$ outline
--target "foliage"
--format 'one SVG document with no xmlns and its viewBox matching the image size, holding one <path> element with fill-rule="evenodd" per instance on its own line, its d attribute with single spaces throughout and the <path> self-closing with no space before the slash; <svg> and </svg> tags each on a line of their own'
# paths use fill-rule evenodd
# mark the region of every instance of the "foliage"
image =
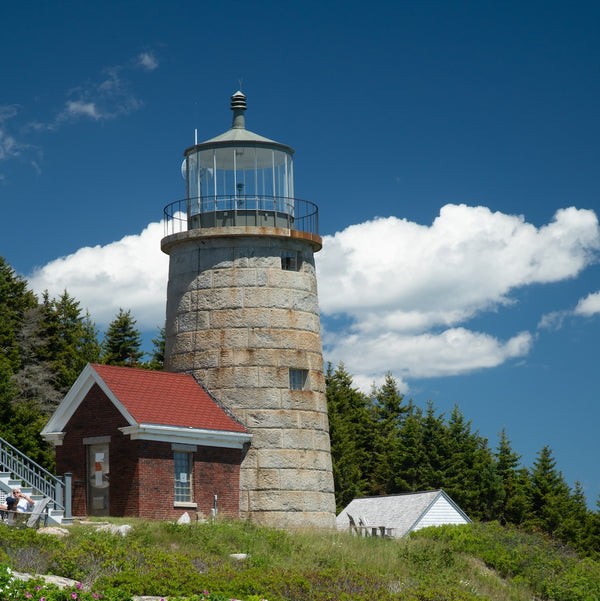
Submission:
<svg viewBox="0 0 600 601">
<path fill-rule="evenodd" d="M 150 361 L 147 365 L 148 368 L 154 370 L 159 370 L 163 369 L 165 356 L 166 332 L 166 327 L 159 327 L 157 336 L 152 339 L 153 346 L 153 350 Z"/>
<path fill-rule="evenodd" d="M 79 581 L 81 588 L 68 589 L 67 596 L 59 596 L 57 589 L 36 583 L 12 588 L 8 599 L 58 601 L 79 599 L 87 601 L 100 594 L 107 601 L 123 601 L 135 595 L 169 596 L 170 601 L 224 601 L 229 599 L 283 601 L 367 600 L 430 601 L 523 601 L 537 598 L 558 601 L 581 601 L 600 598 L 600 565 L 590 558 L 582 559 L 572 551 L 546 537 L 494 523 L 423 529 L 407 539 L 397 540 L 352 536 L 345 532 L 286 532 L 237 521 L 185 525 L 130 520 L 134 527 L 126 537 L 95 531 L 87 525 L 74 525 L 66 538 L 57 540 L 41 533 L 0 528 L 0 562 L 22 571 L 49 572 Z M 0 587 L 6 591 L 6 574 L 0 566 Z M 231 553 L 248 553 L 245 561 L 233 560 Z"/>
<path fill-rule="evenodd" d="M 44 293 L 42 308 L 41 336 L 45 339 L 40 358 L 49 362 L 54 376 L 54 382 L 55 388 L 64 394 L 71 386 L 87 363 L 99 361 L 100 349 L 97 339 L 97 331 L 88 313 L 84 317 L 79 303 L 65 291 L 58 299 L 49 299 L 48 294 Z"/>
<path fill-rule="evenodd" d="M 496 523 L 462 526 L 446 526 L 425 529 L 412 535 L 414 539 L 427 539 L 446 544 L 451 553 L 466 553 L 479 557 L 491 568 L 503 577 L 516 582 L 524 582 L 545 599 L 556 601 L 589 601 L 600 599 L 600 564 L 588 558 L 581 558 L 567 547 L 554 541 L 546 536 L 529 534 L 511 527 L 504 527 Z"/>
<path fill-rule="evenodd" d="M 109 365 L 136 366 L 140 361 L 144 354 L 140 349 L 141 345 L 141 332 L 135 327 L 136 321 L 132 316 L 130 311 L 125 311 L 121 308 L 116 317 L 109 325 L 102 344 L 102 362 Z"/>
<path fill-rule="evenodd" d="M 13 372 L 17 371 L 21 364 L 21 359 L 18 345 L 15 341 L 26 311 L 36 306 L 37 302 L 33 293 L 27 289 L 27 282 L 17 275 L 4 258 L 0 256 L 0 348 L 3 356 L 8 362 Z"/>
</svg>

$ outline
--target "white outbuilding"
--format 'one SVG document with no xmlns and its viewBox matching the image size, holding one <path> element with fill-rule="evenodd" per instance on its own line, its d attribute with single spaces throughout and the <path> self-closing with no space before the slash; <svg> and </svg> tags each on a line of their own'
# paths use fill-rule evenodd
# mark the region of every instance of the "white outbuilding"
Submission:
<svg viewBox="0 0 600 601">
<path fill-rule="evenodd" d="M 448 524 L 464 524 L 471 523 L 470 519 L 450 497 L 442 490 L 371 497 L 356 498 L 336 516 L 336 526 L 338 530 L 351 530 L 363 535 L 384 536 L 396 538 L 402 537 L 411 532 L 430 526 L 438 526 Z"/>
</svg>

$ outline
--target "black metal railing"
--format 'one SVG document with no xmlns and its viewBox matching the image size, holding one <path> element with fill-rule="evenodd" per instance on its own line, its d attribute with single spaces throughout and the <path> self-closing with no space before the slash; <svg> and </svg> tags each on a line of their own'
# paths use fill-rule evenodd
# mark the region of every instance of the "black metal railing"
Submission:
<svg viewBox="0 0 600 601">
<path fill-rule="evenodd" d="M 172 202 L 164 208 L 165 236 L 189 230 L 216 227 L 249 226 L 285 228 L 318 235 L 318 206 L 311 202 L 295 198 L 252 195 L 224 195 L 183 199 Z"/>
</svg>

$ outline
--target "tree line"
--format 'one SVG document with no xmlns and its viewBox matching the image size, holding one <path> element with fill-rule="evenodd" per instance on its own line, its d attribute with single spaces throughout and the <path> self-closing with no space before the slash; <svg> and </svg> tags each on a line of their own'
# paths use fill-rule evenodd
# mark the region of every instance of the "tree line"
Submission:
<svg viewBox="0 0 600 601">
<path fill-rule="evenodd" d="M 382 385 L 365 394 L 352 386 L 352 377 L 342 364 L 335 368 L 329 365 L 326 374 L 327 394 L 334 480 L 337 509 L 341 510 L 355 497 L 442 489 L 474 520 L 493 521 L 547 534 L 574 547 L 578 550 L 597 557 L 600 553 L 600 512 L 589 510 L 581 484 L 577 481 L 572 488 L 567 484 L 548 445 L 539 450 L 531 467 L 523 466 L 520 455 L 513 449 L 505 429 L 500 430 L 497 447 L 491 448 L 487 439 L 477 433 L 456 404 L 447 417 L 439 413 L 431 400 L 423 410 L 401 394 L 393 377 L 389 373 Z"/>
<path fill-rule="evenodd" d="M 384 383 L 365 394 L 353 386 L 352 377 L 340 363 L 335 369 L 329 364 L 326 374 L 326 382 L 333 470 L 337 509 L 341 511 L 354 497 L 442 489 L 473 519 L 487 521 L 492 520 L 546 533 L 592 555 L 600 555 L 600 512 L 589 510 L 580 483 L 570 488 L 558 468 L 550 446 L 543 446 L 531 467 L 523 466 L 505 431 L 501 430 L 497 446 L 493 450 L 456 405 L 447 417 L 438 413 L 432 401 L 422 409 L 401 394 L 393 377 L 388 374 Z M 101 340 L 91 316 L 65 291 L 57 299 L 44 292 L 39 300 L 26 283 L 0 255 L 0 436 L 50 471 L 54 468 L 53 448 L 41 438 L 40 432 L 55 408 L 88 362 L 161 369 L 164 361 L 164 328 L 158 327 L 151 354 L 142 353 L 142 336 L 130 311 L 120 309 Z"/>
</svg>

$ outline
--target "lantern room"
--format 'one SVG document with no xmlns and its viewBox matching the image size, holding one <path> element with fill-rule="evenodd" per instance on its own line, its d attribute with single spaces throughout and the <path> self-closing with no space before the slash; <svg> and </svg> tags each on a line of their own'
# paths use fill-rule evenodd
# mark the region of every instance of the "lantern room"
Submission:
<svg viewBox="0 0 600 601">
<path fill-rule="evenodd" d="M 231 129 L 221 135 L 187 149 L 183 171 L 186 179 L 186 189 L 188 224 L 189 229 L 212 227 L 243 226 L 293 227 L 295 210 L 294 203 L 293 149 L 247 130 L 245 124 L 246 97 L 239 90 L 231 98 L 233 121 Z"/>
</svg>

